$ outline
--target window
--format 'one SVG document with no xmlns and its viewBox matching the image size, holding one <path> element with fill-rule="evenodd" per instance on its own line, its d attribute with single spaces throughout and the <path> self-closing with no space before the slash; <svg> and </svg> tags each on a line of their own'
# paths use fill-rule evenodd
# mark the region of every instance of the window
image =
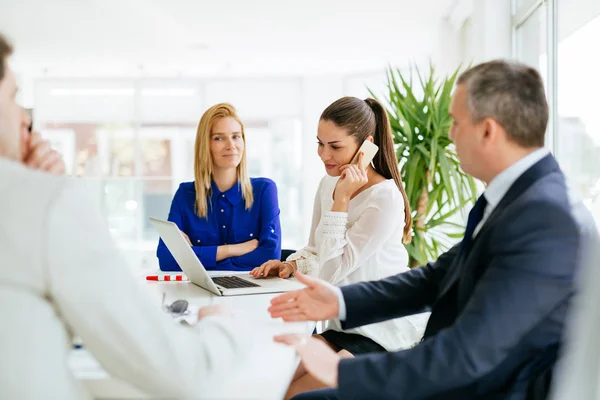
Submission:
<svg viewBox="0 0 600 400">
<path fill-rule="evenodd" d="M 204 109 L 220 101 L 231 101 L 237 108 L 246 130 L 249 177 L 267 177 L 275 181 L 278 187 L 284 248 L 299 248 L 305 244 L 307 227 L 312 220 L 307 216 L 301 189 L 308 178 L 301 165 L 303 158 L 302 120 L 298 116 L 298 80 L 222 80 L 218 81 L 145 79 L 134 80 L 84 79 L 41 80 L 36 85 L 35 125 L 63 156 L 69 173 L 85 179 L 91 190 L 100 200 L 112 234 L 119 246 L 126 250 L 135 265 L 145 262 L 155 267 L 154 252 L 159 238 L 147 217 L 167 218 L 173 195 L 181 182 L 194 180 L 194 147 L 197 125 Z M 310 193 L 310 208 L 314 194 Z"/>
<path fill-rule="evenodd" d="M 558 46 L 558 73 L 557 77 L 558 93 L 558 136 L 556 152 L 562 168 L 566 174 L 573 189 L 581 196 L 592 211 L 597 222 L 600 222 L 600 121 L 598 117 L 600 86 L 600 59 L 595 54 L 600 34 L 600 9 L 592 20 L 580 26 L 559 41 Z M 559 26 L 564 22 L 559 18 Z M 568 18 L 564 23 L 568 25 Z"/>
<path fill-rule="evenodd" d="M 546 7 L 544 3 L 534 11 L 516 30 L 516 56 L 518 60 L 538 69 L 543 76 L 546 76 L 547 32 L 546 16 L 547 12 Z"/>
<path fill-rule="evenodd" d="M 551 106 L 552 120 L 556 121 L 556 132 L 551 140 L 547 140 L 567 177 L 570 186 L 583 200 L 590 209 L 597 223 L 600 223 L 600 144 L 600 123 L 597 117 L 598 109 L 598 93 L 600 93 L 600 60 L 594 53 L 600 33 L 600 2 L 592 2 L 584 0 L 547 0 L 543 1 L 525 0 L 516 0 L 515 5 L 515 57 L 521 61 L 538 68 L 545 80 L 547 88 L 551 87 L 549 99 L 550 104 L 556 104 L 556 110 Z M 559 19 L 547 10 L 559 13 Z M 549 134 L 554 129 L 550 125 Z M 552 33 L 552 39 L 547 36 Z M 518 19 L 525 16 L 523 20 Z"/>
</svg>

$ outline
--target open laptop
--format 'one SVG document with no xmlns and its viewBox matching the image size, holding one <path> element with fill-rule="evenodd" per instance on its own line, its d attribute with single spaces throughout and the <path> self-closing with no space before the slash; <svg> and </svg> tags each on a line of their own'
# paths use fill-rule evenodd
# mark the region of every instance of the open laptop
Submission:
<svg viewBox="0 0 600 400">
<path fill-rule="evenodd" d="M 300 289 L 305 286 L 297 282 L 279 278 L 256 279 L 247 274 L 211 277 L 183 236 L 177 225 L 172 222 L 150 217 L 151 222 L 182 270 L 190 280 L 193 283 L 219 296 L 226 296 L 284 292 Z"/>
</svg>

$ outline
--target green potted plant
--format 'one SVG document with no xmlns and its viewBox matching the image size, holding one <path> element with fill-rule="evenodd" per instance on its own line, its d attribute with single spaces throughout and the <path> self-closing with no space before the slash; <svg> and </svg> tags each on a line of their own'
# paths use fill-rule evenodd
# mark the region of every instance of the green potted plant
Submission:
<svg viewBox="0 0 600 400">
<path fill-rule="evenodd" d="M 460 67 L 451 76 L 440 79 L 436 77 L 434 67 L 430 66 L 428 76 L 424 76 L 415 65 L 406 77 L 400 69 L 389 68 L 387 72 L 386 93 L 382 102 L 387 109 L 397 149 L 396 154 L 401 170 L 402 177 L 413 213 L 413 235 L 411 243 L 406 245 L 410 258 L 410 266 L 414 267 L 435 259 L 458 239 L 462 238 L 465 228 L 463 224 L 458 223 L 457 214 L 469 204 L 475 201 L 477 196 L 477 187 L 474 179 L 462 172 L 454 146 L 448 136 L 452 123 L 449 111 L 453 89 Z M 418 83 L 413 86 L 413 72 L 418 76 Z M 371 96 L 376 97 L 370 89 Z"/>
</svg>

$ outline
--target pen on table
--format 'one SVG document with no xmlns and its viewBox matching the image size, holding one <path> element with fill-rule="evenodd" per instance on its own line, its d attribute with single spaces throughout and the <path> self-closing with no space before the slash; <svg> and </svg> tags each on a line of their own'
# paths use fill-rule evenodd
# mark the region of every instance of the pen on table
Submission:
<svg viewBox="0 0 600 400">
<path fill-rule="evenodd" d="M 145 277 L 147 281 L 189 281 L 189 279 L 184 275 L 149 275 Z"/>
</svg>

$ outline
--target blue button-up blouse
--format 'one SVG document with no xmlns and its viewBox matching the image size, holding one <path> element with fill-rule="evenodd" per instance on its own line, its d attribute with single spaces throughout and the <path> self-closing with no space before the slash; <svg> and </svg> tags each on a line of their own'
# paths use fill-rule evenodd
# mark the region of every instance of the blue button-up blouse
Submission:
<svg viewBox="0 0 600 400">
<path fill-rule="evenodd" d="M 208 206 L 207 218 L 200 218 L 195 212 L 195 200 L 196 194 L 194 182 L 186 182 L 181 184 L 172 201 L 168 219 L 178 225 L 181 231 L 187 234 L 192 244 L 192 248 L 207 270 L 250 270 L 271 259 L 279 259 L 281 252 L 281 234 L 277 188 L 272 180 L 265 178 L 251 178 L 254 200 L 251 209 L 246 210 L 240 185 L 236 185 L 224 192 L 220 192 L 216 185 L 212 182 L 212 193 Z M 217 246 L 242 243 L 253 239 L 258 239 L 258 247 L 253 251 L 245 255 L 216 261 Z M 157 251 L 160 269 L 164 271 L 180 271 L 181 269 L 162 240 L 159 240 Z"/>
</svg>

